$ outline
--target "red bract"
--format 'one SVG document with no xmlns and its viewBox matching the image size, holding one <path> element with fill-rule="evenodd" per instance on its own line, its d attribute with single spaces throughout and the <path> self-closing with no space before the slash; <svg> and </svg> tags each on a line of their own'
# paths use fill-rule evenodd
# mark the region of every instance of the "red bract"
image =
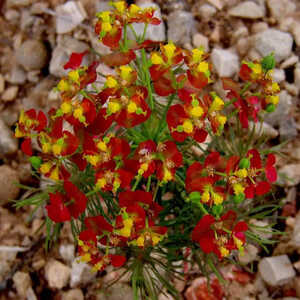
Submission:
<svg viewBox="0 0 300 300">
<path fill-rule="evenodd" d="M 64 65 L 64 69 L 72 69 L 74 70 L 80 67 L 81 64 L 84 56 L 89 52 L 87 51 L 85 51 L 81 53 L 72 53 L 70 57 L 68 62 Z"/>
<path fill-rule="evenodd" d="M 126 65 L 136 58 L 136 56 L 133 50 L 129 50 L 125 52 L 118 51 L 102 56 L 101 60 L 108 66 L 113 67 L 117 66 Z"/>
<path fill-rule="evenodd" d="M 56 222 L 62 222 L 67 221 L 71 219 L 71 217 L 77 219 L 81 213 L 83 213 L 86 207 L 87 199 L 83 193 L 73 184 L 69 181 L 64 181 L 64 189 L 66 194 L 62 194 L 57 192 L 56 194 L 49 194 L 50 198 L 50 204 L 46 206 L 48 213 L 49 218 Z"/>
<path fill-rule="evenodd" d="M 245 236 L 244 232 L 249 228 L 245 222 L 240 222 L 236 223 L 236 213 L 232 211 L 228 211 L 227 213 L 222 216 L 218 221 L 212 215 L 206 215 L 202 217 L 193 230 L 192 235 L 192 240 L 198 243 L 203 252 L 208 253 L 215 253 L 220 259 L 229 255 L 231 250 L 238 249 L 242 249 L 242 247 L 245 242 Z"/>
<path fill-rule="evenodd" d="M 102 236 L 100 235 L 112 233 L 113 229 L 113 226 L 109 223 L 106 220 L 103 216 L 97 216 L 93 217 L 89 217 L 85 218 L 84 222 L 87 229 L 92 231 L 98 236 Z"/>
</svg>

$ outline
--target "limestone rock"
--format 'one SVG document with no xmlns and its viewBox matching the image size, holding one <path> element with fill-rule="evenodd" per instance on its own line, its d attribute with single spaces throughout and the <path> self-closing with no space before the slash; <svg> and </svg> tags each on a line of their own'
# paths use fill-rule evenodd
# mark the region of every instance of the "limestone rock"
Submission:
<svg viewBox="0 0 300 300">
<path fill-rule="evenodd" d="M 15 273 L 13 277 L 13 281 L 18 294 L 20 297 L 24 297 L 25 294 L 26 296 L 27 291 L 31 286 L 32 284 L 30 276 L 28 273 L 18 271 L 18 272 Z"/>
<path fill-rule="evenodd" d="M 254 2 L 250 1 L 244 1 L 246 2 L 242 2 L 236 6 L 230 9 L 228 13 L 231 16 L 249 19 L 256 19 L 264 17 L 265 13 L 264 8 Z"/>
<path fill-rule="evenodd" d="M 13 133 L 6 125 L 3 121 L 3 120 L 0 119 L 0 133 L 1 131 L 0 138 L 0 157 L 4 156 L 5 155 L 11 154 L 17 151 L 18 147 L 18 142 Z"/>
<path fill-rule="evenodd" d="M 279 169 L 278 172 L 279 176 L 278 181 L 279 184 L 283 184 L 286 186 L 294 186 L 300 183 L 300 164 L 287 164 Z M 281 174 L 283 177 L 282 179 L 280 176 Z"/>
<path fill-rule="evenodd" d="M 84 296 L 82 291 L 79 289 L 73 289 L 63 293 L 62 296 L 62 300 L 84 300 Z"/>
<path fill-rule="evenodd" d="M 212 57 L 211 55 L 213 65 L 217 72 L 220 77 L 230 77 L 237 73 L 239 69 L 239 58 L 237 54 L 232 51 L 228 50 L 218 49 L 214 49 L 212 52 Z"/>
<path fill-rule="evenodd" d="M 200 33 L 196 33 L 193 37 L 193 44 L 196 48 L 203 47 L 206 52 L 210 51 L 209 50 L 209 42 L 208 38 L 204 35 Z"/>
<path fill-rule="evenodd" d="M 290 0 L 267 0 L 267 4 L 271 14 L 275 19 L 280 20 L 284 18 L 289 14 L 294 12 L 296 10 L 296 6 L 294 2 Z"/>
<path fill-rule="evenodd" d="M 16 54 L 16 58 L 18 63 L 23 66 L 26 70 L 39 70 L 45 66 L 47 62 L 48 54 L 45 46 L 41 41 L 35 40 L 26 40 L 17 51 Z"/>
<path fill-rule="evenodd" d="M 14 100 L 16 97 L 18 93 L 19 89 L 19 87 L 17 86 L 12 86 L 8 88 L 7 88 L 2 95 L 1 99 L 5 102 L 9 102 Z"/>
<path fill-rule="evenodd" d="M 84 9 L 81 3 L 76 1 L 69 1 L 65 3 L 56 7 L 57 18 L 56 19 L 56 31 L 58 34 L 62 34 L 70 32 L 78 26 L 87 16 L 87 14 Z"/>
<path fill-rule="evenodd" d="M 48 282 L 49 287 L 52 288 L 60 289 L 66 286 L 68 283 L 70 276 L 70 268 L 60 262 L 56 260 L 50 260 L 45 266 L 45 276 Z"/>
<path fill-rule="evenodd" d="M 277 62 L 280 62 L 286 58 L 291 54 L 293 42 L 293 37 L 288 33 L 279 30 L 273 29 L 269 29 L 259 33 L 255 36 L 254 45 L 255 49 L 263 56 L 266 56 L 273 52 Z"/>
<path fill-rule="evenodd" d="M 81 285 L 84 285 L 90 282 L 95 278 L 96 274 L 91 271 L 91 267 L 87 264 L 83 262 L 77 262 L 76 258 L 72 263 L 71 274 L 70 286 L 73 288 Z"/>
<path fill-rule="evenodd" d="M 281 255 L 279 256 L 267 257 L 261 260 L 258 266 L 259 271 L 262 277 L 265 282 L 272 286 L 279 286 L 283 285 L 291 280 L 295 277 L 296 273 L 287 255 Z"/>
</svg>

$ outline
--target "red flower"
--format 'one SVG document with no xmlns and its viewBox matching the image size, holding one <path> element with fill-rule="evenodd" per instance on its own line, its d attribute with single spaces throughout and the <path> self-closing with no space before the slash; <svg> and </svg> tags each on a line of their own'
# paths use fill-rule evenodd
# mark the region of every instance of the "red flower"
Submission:
<svg viewBox="0 0 300 300">
<path fill-rule="evenodd" d="M 108 234 L 112 233 L 113 229 L 113 226 L 109 223 L 106 220 L 103 216 L 97 216 L 93 217 L 86 217 L 84 221 L 85 225 L 88 230 L 92 230 L 97 236 L 100 236 L 104 234 Z"/>
<path fill-rule="evenodd" d="M 218 221 L 212 215 L 206 215 L 202 217 L 193 230 L 192 235 L 192 240 L 198 243 L 203 252 L 208 253 L 214 253 L 220 258 L 222 258 L 229 255 L 231 250 L 238 249 L 242 249 L 242 247 L 245 242 L 245 236 L 244 232 L 249 228 L 245 222 L 236 222 L 236 213 L 232 211 L 228 211 L 227 213 L 222 216 Z"/>
<path fill-rule="evenodd" d="M 70 57 L 68 62 L 64 65 L 64 69 L 72 69 L 74 70 L 80 67 L 81 64 L 84 56 L 89 52 L 87 50 L 81 53 L 72 53 Z"/>
<path fill-rule="evenodd" d="M 64 182 L 65 195 L 58 192 L 54 194 L 49 193 L 50 200 L 50 204 L 47 205 L 46 208 L 47 209 L 49 218 L 55 222 L 60 222 L 69 221 L 72 217 L 77 219 L 81 213 L 83 213 L 86 207 L 87 199 L 86 197 L 75 185 L 68 181 Z"/>
</svg>

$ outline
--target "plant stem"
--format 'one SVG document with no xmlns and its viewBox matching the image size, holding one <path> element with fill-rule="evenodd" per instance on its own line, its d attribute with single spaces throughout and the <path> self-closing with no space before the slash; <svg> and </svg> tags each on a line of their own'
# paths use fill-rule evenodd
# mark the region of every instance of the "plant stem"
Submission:
<svg viewBox="0 0 300 300">
<path fill-rule="evenodd" d="M 153 99 L 152 91 L 151 82 L 149 71 L 146 54 L 144 47 L 141 51 L 142 58 L 143 70 L 145 75 L 146 83 L 148 91 L 149 102 L 151 110 L 153 110 L 154 106 Z"/>
</svg>

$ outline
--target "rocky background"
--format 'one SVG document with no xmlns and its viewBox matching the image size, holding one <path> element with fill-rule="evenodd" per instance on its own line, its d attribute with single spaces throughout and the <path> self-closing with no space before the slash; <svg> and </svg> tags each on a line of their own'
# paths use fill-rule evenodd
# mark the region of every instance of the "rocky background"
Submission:
<svg viewBox="0 0 300 300">
<path fill-rule="evenodd" d="M 14 182 L 35 186 L 40 184 L 31 175 L 31 168 L 19 148 L 18 142 L 13 136 L 14 124 L 17 120 L 20 109 L 34 108 L 46 110 L 58 103 L 57 94 L 51 90 L 65 73 L 63 66 L 72 52 L 81 52 L 92 46 L 100 53 L 108 53 L 108 49 L 98 44 L 93 32 L 93 17 L 97 11 L 105 10 L 109 7 L 106 0 L 81 0 L 75 1 L 53 0 L 1 0 L 0 5 L 0 198 L 0 299 L 43 299 L 81 300 L 86 299 L 105 300 L 132 299 L 132 292 L 126 277 L 106 292 L 100 291 L 103 285 L 118 276 L 119 272 L 108 270 L 96 278 L 85 264 L 76 262 L 70 227 L 66 224 L 59 242 L 47 255 L 43 249 L 44 231 L 36 232 L 43 223 L 43 210 L 34 211 L 33 207 L 16 210 L 8 200 L 27 196 L 28 192 L 19 189 Z M 284 217 L 277 226 L 285 232 L 278 244 L 271 247 L 268 254 L 257 246 L 248 245 L 244 256 L 239 259 L 245 266 L 244 271 L 229 265 L 223 272 L 229 280 L 229 286 L 222 291 L 220 287 L 214 288 L 215 296 L 208 296 L 205 281 L 192 267 L 186 281 L 174 281 L 175 287 L 182 293 L 182 297 L 189 300 L 234 299 L 252 300 L 283 299 L 287 300 L 300 299 L 300 216 L 298 203 L 300 176 L 300 141 L 297 134 L 300 129 L 299 99 L 300 85 L 300 0 L 156 0 L 157 14 L 163 21 L 158 27 L 149 26 L 148 38 L 159 41 L 168 39 L 186 48 L 204 46 L 211 54 L 213 64 L 219 76 L 235 76 L 242 59 L 258 59 L 274 51 L 277 64 L 274 76 L 281 87 L 280 102 L 277 111 L 269 115 L 263 127 L 264 133 L 271 137 L 273 146 L 283 141 L 289 141 L 283 148 L 283 156 L 279 158 L 278 166 L 281 174 L 279 199 L 286 202 L 280 215 Z M 137 3 L 143 6 L 154 5 L 151 1 L 141 0 Z M 215 82 L 215 89 L 222 95 L 223 91 L 219 82 Z M 173 299 L 161 294 L 160 300 Z M 100 64 L 101 71 L 110 71 Z"/>
</svg>

